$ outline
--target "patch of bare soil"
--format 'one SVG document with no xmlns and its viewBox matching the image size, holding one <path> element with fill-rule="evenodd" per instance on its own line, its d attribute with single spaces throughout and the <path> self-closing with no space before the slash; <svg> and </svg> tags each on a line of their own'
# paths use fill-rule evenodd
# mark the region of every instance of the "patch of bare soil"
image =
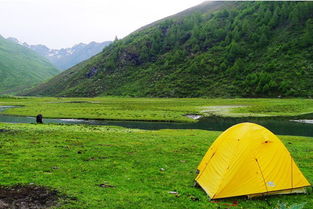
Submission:
<svg viewBox="0 0 313 209">
<path fill-rule="evenodd" d="M 32 185 L 16 185 L 14 186 L 0 186 L 0 209 L 40 209 L 49 208 L 53 206 L 57 205 L 58 201 L 61 197 L 58 192 L 59 191 L 40 186 Z"/>
</svg>

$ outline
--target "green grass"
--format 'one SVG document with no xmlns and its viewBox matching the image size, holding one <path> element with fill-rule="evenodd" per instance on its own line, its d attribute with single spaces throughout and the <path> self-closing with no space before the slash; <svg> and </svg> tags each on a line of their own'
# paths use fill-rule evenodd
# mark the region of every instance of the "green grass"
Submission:
<svg viewBox="0 0 313 209">
<path fill-rule="evenodd" d="M 275 196 L 250 200 L 243 198 L 236 198 L 221 200 L 216 203 L 209 201 L 203 189 L 192 187 L 197 166 L 210 145 L 221 132 L 217 132 L 198 130 L 170 130 L 150 131 L 102 126 L 72 125 L 64 125 L 6 124 L 0 123 L 0 129 L 10 130 L 6 132 L 0 132 L 0 180 L 2 185 L 26 184 L 31 183 L 52 187 L 69 196 L 78 200 L 66 200 L 60 208 L 228 208 L 232 201 L 238 201 L 239 205 L 231 208 L 273 208 L 280 203 L 294 204 L 306 202 L 305 208 L 309 208 L 313 203 L 313 195 L 289 195 Z M 34 115 L 41 113 L 46 117 L 81 118 L 92 118 L 130 120 L 149 120 L 192 121 L 182 115 L 189 113 L 195 113 L 207 115 L 216 114 L 225 116 L 260 115 L 295 115 L 313 112 L 313 100 L 303 99 L 163 99 L 106 97 L 92 98 L 53 98 L 11 97 L 0 97 L 0 105 L 20 105 L 24 107 L 6 110 L 5 114 Z M 287 136 L 281 136 L 282 140 L 292 154 L 299 167 L 311 183 L 313 180 L 313 138 L 309 137 Z M 102 188 L 97 185 L 104 183 L 116 186 L 113 188 Z M 179 195 L 169 194 L 168 191 L 176 191 Z M 234 109 L 224 107 L 226 106 L 241 106 Z"/>
<path fill-rule="evenodd" d="M 132 98 L 110 97 L 82 98 L 58 98 L 44 97 L 40 98 L 28 97 L 0 97 L 0 105 L 19 105 L 24 107 L 6 110 L 4 114 L 10 114 L 30 116 L 34 116 L 40 113 L 46 117 L 69 118 L 111 119 L 118 120 L 139 120 L 192 122 L 193 120 L 183 116 L 187 114 L 216 115 L 236 117 L 247 116 L 290 116 L 313 113 L 313 99 L 212 99 L 190 98 L 183 99 L 171 98 Z M 235 108 L 232 106 L 238 106 Z"/>
<path fill-rule="evenodd" d="M 212 208 L 229 208 L 225 203 L 231 204 L 235 200 L 239 202 L 239 206 L 231 208 L 273 208 L 280 202 L 289 204 L 306 202 L 305 208 L 310 208 L 313 203 L 313 194 L 303 195 L 283 195 L 249 200 L 245 198 L 236 198 L 221 200 L 216 203 L 210 202 L 203 189 L 192 187 L 195 175 L 195 169 L 210 145 L 221 132 L 216 132 L 197 130 L 171 130 L 149 131 L 113 127 L 66 125 L 5 124 L 0 124 L 0 129 L 10 130 L 6 132 L 0 132 L 0 180 L 2 185 L 12 185 L 20 183 L 26 184 L 31 183 L 52 187 L 71 197 L 76 197 L 77 201 L 67 201 L 59 208 L 96 208 Z M 307 137 L 281 136 L 282 140 L 292 154 L 299 167 L 311 183 L 313 180 L 312 168 L 313 164 L 313 138 Z M 113 188 L 102 188 L 96 185 L 106 183 L 116 186 Z M 178 196 L 167 193 L 170 191 L 178 191 Z"/>
<path fill-rule="evenodd" d="M 24 90 L 42 82 L 58 74 L 59 72 L 48 60 L 40 56 L 35 52 L 25 47 L 11 41 L 7 40 L 0 36 L 0 94 L 8 93 L 12 94 Z"/>
</svg>

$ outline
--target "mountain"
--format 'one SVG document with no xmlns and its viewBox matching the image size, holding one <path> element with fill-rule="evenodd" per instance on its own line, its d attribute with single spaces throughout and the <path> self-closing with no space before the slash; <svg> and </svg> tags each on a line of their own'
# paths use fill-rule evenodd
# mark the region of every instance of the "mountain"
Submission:
<svg viewBox="0 0 313 209">
<path fill-rule="evenodd" d="M 43 45 L 28 45 L 27 43 L 23 43 L 23 45 L 33 50 L 39 54 L 40 55 L 45 57 L 57 68 L 61 70 L 65 70 L 83 61 L 88 59 L 93 56 L 99 53 L 107 46 L 112 42 L 110 41 L 106 41 L 99 43 L 95 42 L 91 42 L 88 44 L 81 43 L 76 45 L 71 48 L 53 49 L 49 49 L 47 46 Z"/>
<path fill-rule="evenodd" d="M 15 93 L 29 87 L 44 81 L 54 76 L 60 72 L 48 62 L 49 61 L 44 58 L 40 56 L 36 53 L 29 49 L 16 43 L 15 40 L 11 39 L 8 40 L 1 36 L 0 37 L 0 94 L 8 94 Z"/>
<path fill-rule="evenodd" d="M 158 97 L 278 97 L 282 96 L 295 97 L 313 97 L 313 2 L 273 2 L 206 2 L 182 12 L 143 27 L 121 40 L 116 41 L 106 48 L 99 54 L 75 66 L 43 84 L 29 91 L 26 95 L 65 96 L 87 96 L 110 95 Z"/>
</svg>

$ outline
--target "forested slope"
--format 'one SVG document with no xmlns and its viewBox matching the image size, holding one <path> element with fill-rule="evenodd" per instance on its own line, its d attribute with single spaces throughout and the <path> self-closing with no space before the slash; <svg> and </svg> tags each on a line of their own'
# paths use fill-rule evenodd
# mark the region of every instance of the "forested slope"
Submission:
<svg viewBox="0 0 313 209">
<path fill-rule="evenodd" d="M 116 41 L 96 56 L 82 63 L 77 65 L 27 93 L 27 95 L 72 96 L 123 95 L 132 96 L 173 97 L 196 97 L 209 96 L 230 97 L 234 96 L 247 97 L 270 97 L 285 96 L 308 97 L 313 96 L 313 2 L 215 2 L 211 3 L 205 3 L 177 15 L 162 20 L 144 27 L 121 40 Z"/>
</svg>

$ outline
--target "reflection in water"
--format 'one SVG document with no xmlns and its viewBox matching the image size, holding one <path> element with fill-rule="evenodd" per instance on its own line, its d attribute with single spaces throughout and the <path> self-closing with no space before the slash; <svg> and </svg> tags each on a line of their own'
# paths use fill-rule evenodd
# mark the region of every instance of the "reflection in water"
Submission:
<svg viewBox="0 0 313 209">
<path fill-rule="evenodd" d="M 313 124 L 313 120 L 303 119 L 299 119 L 301 120 L 291 120 L 295 122 L 306 123 Z"/>
<path fill-rule="evenodd" d="M 184 123 L 162 122 L 153 122 L 131 121 L 120 121 L 98 120 L 65 119 L 45 119 L 44 117 L 43 123 L 66 124 L 79 124 L 96 125 L 119 126 L 130 128 L 150 130 L 167 129 L 199 129 L 206 130 L 223 131 L 235 124 L 243 122 L 251 122 L 259 124 L 267 128 L 276 134 L 282 135 L 313 136 L 313 124 L 296 122 L 286 118 L 232 118 L 212 117 L 207 118 L 201 118 L 198 122 L 192 123 Z M 35 123 L 36 121 L 35 117 L 16 116 L 6 115 L 0 115 L 0 122 L 13 123 Z M 11 106 L 0 106 L 0 112 L 4 110 L 13 107 Z"/>
</svg>

